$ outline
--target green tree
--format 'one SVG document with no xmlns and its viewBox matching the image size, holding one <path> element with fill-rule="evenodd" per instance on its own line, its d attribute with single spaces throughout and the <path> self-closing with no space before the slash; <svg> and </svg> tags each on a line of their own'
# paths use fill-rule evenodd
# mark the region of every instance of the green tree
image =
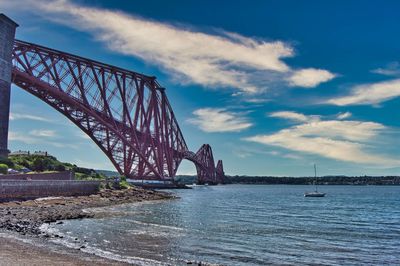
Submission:
<svg viewBox="0 0 400 266">
<path fill-rule="evenodd" d="M 60 171 L 61 172 L 66 170 L 65 166 L 61 164 L 58 164 L 55 168 L 56 171 Z"/>
<path fill-rule="evenodd" d="M 8 165 L 4 164 L 0 164 L 0 173 L 3 174 L 7 174 L 8 172 Z"/>
<path fill-rule="evenodd" d="M 9 159 L 5 157 L 0 157 L 0 164 L 4 164 L 8 166 L 9 168 L 13 168 L 14 166 L 13 160 L 12 162 L 10 159 Z"/>
<path fill-rule="evenodd" d="M 45 166 L 44 162 L 41 158 L 37 157 L 39 158 L 35 158 L 32 165 L 32 170 L 36 171 L 41 172 L 45 170 Z"/>
</svg>

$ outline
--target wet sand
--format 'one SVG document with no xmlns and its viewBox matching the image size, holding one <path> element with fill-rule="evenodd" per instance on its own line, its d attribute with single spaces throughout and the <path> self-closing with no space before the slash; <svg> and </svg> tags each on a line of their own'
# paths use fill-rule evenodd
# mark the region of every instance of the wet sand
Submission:
<svg viewBox="0 0 400 266">
<path fill-rule="evenodd" d="M 6 202 L 0 203 L 0 265 L 116 265 L 127 265 L 127 264 L 110 260 L 86 253 L 77 249 L 62 247 L 55 248 L 54 244 L 50 243 L 47 239 L 62 238 L 62 236 L 54 235 L 49 235 L 48 232 L 41 232 L 40 226 L 46 223 L 62 223 L 62 220 L 72 219 L 95 218 L 96 214 L 84 210 L 89 208 L 102 207 L 130 203 L 158 200 L 164 200 L 174 198 L 171 194 L 167 193 L 142 189 L 137 187 L 124 190 L 102 190 L 97 194 L 89 196 L 52 198 L 32 200 L 17 202 Z M 20 241 L 25 238 L 29 241 Z M 43 245 L 37 245 L 40 241 Z M 19 237 L 13 237 L 14 234 Z"/>
<path fill-rule="evenodd" d="M 59 265 L 105 265 L 129 265 L 127 264 L 101 258 L 90 254 L 84 253 L 78 250 L 66 249 L 59 251 L 41 246 L 25 243 L 22 241 L 11 238 L 0 237 L 0 265 L 32 265 L 36 266 Z"/>
</svg>

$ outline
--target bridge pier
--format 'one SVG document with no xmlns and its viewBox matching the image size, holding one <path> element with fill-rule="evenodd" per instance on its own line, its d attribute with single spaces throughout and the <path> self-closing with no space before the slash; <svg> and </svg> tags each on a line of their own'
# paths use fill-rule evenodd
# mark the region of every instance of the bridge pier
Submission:
<svg viewBox="0 0 400 266">
<path fill-rule="evenodd" d="M 12 67 L 12 53 L 14 42 L 15 33 L 17 26 L 19 25 L 3 14 L 0 14 L 0 157 L 8 157 L 8 134 L 9 122 L 10 100 L 11 79 Z"/>
</svg>

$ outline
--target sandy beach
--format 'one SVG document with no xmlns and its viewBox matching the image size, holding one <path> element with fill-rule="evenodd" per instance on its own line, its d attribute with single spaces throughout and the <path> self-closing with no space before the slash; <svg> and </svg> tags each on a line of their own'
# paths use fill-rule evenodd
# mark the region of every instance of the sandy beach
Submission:
<svg viewBox="0 0 400 266">
<path fill-rule="evenodd" d="M 46 223 L 62 223 L 62 220 L 72 219 L 95 218 L 96 214 L 84 210 L 89 208 L 110 206 L 113 205 L 146 201 L 170 199 L 174 197 L 167 193 L 141 189 L 141 188 L 134 187 L 126 190 L 102 190 L 97 194 L 89 196 L 52 198 L 31 200 L 19 202 L 6 202 L 0 203 L 0 265 L 114 265 L 126 265 L 125 263 L 113 261 L 83 252 L 79 249 L 74 249 L 63 247 L 56 248 L 54 244 L 49 243 L 48 239 L 61 238 L 63 236 L 51 235 L 47 232 L 42 232 L 40 226 Z M 81 249 L 86 248 L 82 245 Z"/>
<path fill-rule="evenodd" d="M 39 246 L 32 243 L 27 243 L 23 241 L 8 237 L 0 236 L 0 265 L 33 265 L 37 266 L 58 265 L 127 265 L 127 264 L 99 257 L 76 250 L 64 248 L 64 250 L 51 249 L 47 246 Z"/>
</svg>

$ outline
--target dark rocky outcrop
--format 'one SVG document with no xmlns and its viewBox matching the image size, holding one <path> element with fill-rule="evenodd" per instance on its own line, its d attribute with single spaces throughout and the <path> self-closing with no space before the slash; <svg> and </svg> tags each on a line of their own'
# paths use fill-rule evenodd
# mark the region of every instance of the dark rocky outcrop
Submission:
<svg viewBox="0 0 400 266">
<path fill-rule="evenodd" d="M 37 235 L 44 237 L 50 237 L 49 235 L 43 234 L 40 230 L 40 226 L 44 223 L 50 223 L 59 222 L 62 220 L 73 219 L 92 218 L 95 214 L 83 210 L 95 207 L 102 207 L 119 204 L 139 202 L 143 201 L 160 200 L 174 198 L 171 194 L 134 187 L 123 190 L 117 190 L 105 189 L 96 194 L 88 196 L 72 197 L 66 197 L 42 199 L 15 202 L 0 203 L 0 229 L 14 231 L 23 234 Z"/>
</svg>

